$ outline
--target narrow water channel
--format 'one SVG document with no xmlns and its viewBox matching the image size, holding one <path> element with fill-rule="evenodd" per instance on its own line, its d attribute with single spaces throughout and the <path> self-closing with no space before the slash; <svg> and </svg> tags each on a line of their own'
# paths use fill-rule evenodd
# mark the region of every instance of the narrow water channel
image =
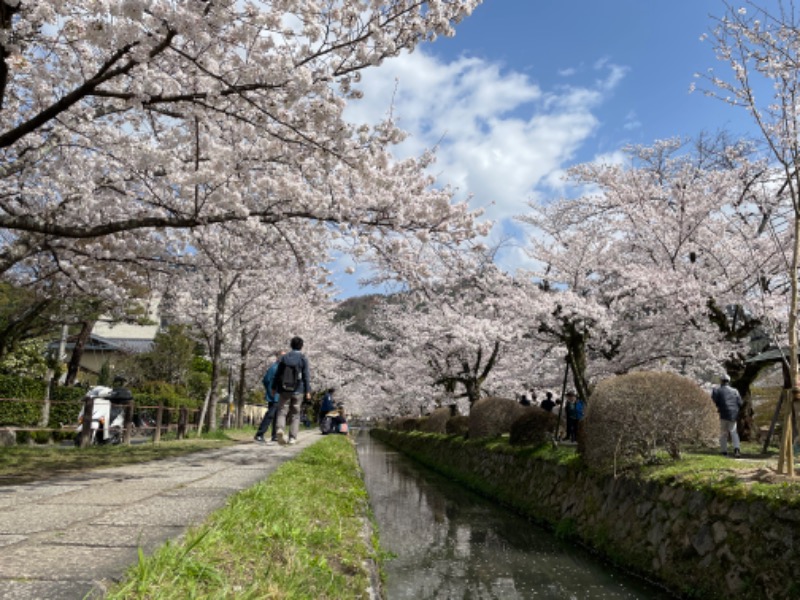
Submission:
<svg viewBox="0 0 800 600">
<path fill-rule="evenodd" d="M 674 598 L 661 590 L 629 576 L 600 561 L 583 549 L 558 539 L 552 533 L 440 476 L 371 437 L 363 429 L 357 435 L 357 450 L 379 530 L 382 548 L 393 555 L 386 563 L 386 599 L 391 600 L 519 599 L 574 600 L 627 599 L 665 600 Z"/>
</svg>

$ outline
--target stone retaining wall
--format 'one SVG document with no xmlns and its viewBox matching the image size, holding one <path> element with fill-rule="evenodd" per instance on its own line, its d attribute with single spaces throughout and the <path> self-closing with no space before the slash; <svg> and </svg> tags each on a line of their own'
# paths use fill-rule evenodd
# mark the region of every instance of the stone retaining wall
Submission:
<svg viewBox="0 0 800 600">
<path fill-rule="evenodd" d="M 484 444 L 472 444 L 459 438 L 372 429 L 372 435 L 437 470 L 456 479 L 565 535 L 574 537 L 620 565 L 664 585 L 678 594 L 691 598 L 726 599 L 734 598 L 787 600 L 800 598 L 800 579 L 797 575 L 800 555 L 800 509 L 770 506 L 764 501 L 725 498 L 679 486 L 660 485 L 629 478 L 599 477 L 579 468 L 571 468 L 497 448 L 489 451 Z"/>
</svg>

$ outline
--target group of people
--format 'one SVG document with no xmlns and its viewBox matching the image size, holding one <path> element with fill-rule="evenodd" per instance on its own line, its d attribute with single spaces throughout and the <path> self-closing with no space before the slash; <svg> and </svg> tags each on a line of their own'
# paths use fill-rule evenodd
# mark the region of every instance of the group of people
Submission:
<svg viewBox="0 0 800 600">
<path fill-rule="evenodd" d="M 266 371 L 262 379 L 262 383 L 265 389 L 266 411 L 254 438 L 256 442 L 270 444 L 293 445 L 297 443 L 301 421 L 304 416 L 302 409 L 304 401 L 310 402 L 312 393 L 308 358 L 301 352 L 305 341 L 299 337 L 292 337 L 289 352 L 280 351 L 275 354 L 275 360 Z M 335 389 L 329 388 L 323 398 L 320 420 L 321 428 L 326 417 L 332 421 L 336 432 L 346 432 L 346 419 L 342 402 L 334 405 L 333 396 Z M 264 437 L 271 426 L 271 438 L 267 441 Z M 293 375 L 289 377 L 283 376 L 289 369 Z M 292 381 L 288 389 L 285 384 Z"/>
<path fill-rule="evenodd" d="M 303 401 L 311 401 L 310 371 L 308 361 L 302 351 L 304 343 L 301 337 L 293 337 L 290 342 L 290 352 L 276 352 L 274 363 L 267 370 L 262 380 L 265 390 L 267 410 L 255 435 L 255 442 L 296 445 L 301 421 Z M 724 373 L 720 379 L 720 385 L 712 390 L 712 399 L 720 417 L 720 447 L 723 455 L 728 455 L 728 438 L 730 437 L 735 458 L 740 456 L 740 440 L 737 430 L 737 418 L 743 402 L 738 391 L 730 385 L 730 377 Z M 334 401 L 335 389 L 330 387 L 323 397 L 319 417 L 322 434 L 347 432 L 347 422 L 342 402 Z M 585 401 L 577 396 L 576 391 L 570 390 L 565 395 L 566 430 L 564 440 L 577 441 L 579 425 L 584 416 Z M 537 403 L 535 390 L 531 390 L 520 395 L 519 402 L 525 406 L 537 406 L 551 413 L 562 403 L 553 399 L 553 392 L 547 391 L 541 403 Z M 290 368 L 298 375 L 291 389 L 283 388 L 278 374 Z M 267 442 L 264 437 L 271 425 L 271 439 Z M 288 421 L 288 437 L 286 434 Z"/>
<path fill-rule="evenodd" d="M 728 445 L 729 437 L 733 450 L 733 456 L 737 458 L 741 457 L 740 440 L 737 429 L 737 421 L 743 402 L 739 392 L 730 385 L 730 376 L 726 373 L 720 377 L 720 385 L 714 388 L 712 392 L 712 400 L 715 405 L 719 415 L 720 429 L 719 441 L 721 453 L 725 456 L 729 456 Z M 584 418 L 585 402 L 571 389 L 565 394 L 566 430 L 563 440 L 577 441 L 579 423 Z M 556 407 L 560 405 L 561 401 L 554 401 L 552 392 L 548 391 L 545 398 L 540 404 L 536 402 L 536 395 L 533 389 L 519 396 L 519 403 L 525 406 L 537 406 L 549 412 L 553 412 Z"/>
<path fill-rule="evenodd" d="M 561 404 L 560 400 L 555 402 L 553 399 L 553 394 L 551 391 L 547 391 L 545 395 L 545 399 L 540 402 L 537 400 L 537 396 L 535 390 L 531 389 L 524 392 L 518 396 L 518 402 L 524 406 L 538 406 L 551 413 L 556 406 Z"/>
</svg>

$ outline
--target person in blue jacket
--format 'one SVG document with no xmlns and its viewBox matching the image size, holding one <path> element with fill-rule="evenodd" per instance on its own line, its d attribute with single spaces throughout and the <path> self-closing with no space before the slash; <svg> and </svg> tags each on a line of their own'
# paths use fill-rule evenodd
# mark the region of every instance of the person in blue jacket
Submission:
<svg viewBox="0 0 800 600">
<path fill-rule="evenodd" d="M 566 439 L 573 442 L 577 441 L 579 422 L 584 418 L 584 403 L 582 399 L 578 398 L 576 393 L 571 389 L 566 395 L 566 420 L 567 426 Z"/>
<path fill-rule="evenodd" d="M 258 429 L 254 438 L 256 442 L 263 443 L 265 442 L 264 436 L 271 424 L 272 427 L 271 438 L 267 444 L 275 444 L 277 440 L 276 433 L 276 420 L 279 402 L 278 394 L 272 392 L 274 378 L 277 371 L 279 362 L 285 352 L 281 351 L 275 354 L 275 360 L 272 365 L 268 368 L 263 377 L 262 382 L 265 389 L 265 399 L 267 403 L 267 410 Z"/>
</svg>

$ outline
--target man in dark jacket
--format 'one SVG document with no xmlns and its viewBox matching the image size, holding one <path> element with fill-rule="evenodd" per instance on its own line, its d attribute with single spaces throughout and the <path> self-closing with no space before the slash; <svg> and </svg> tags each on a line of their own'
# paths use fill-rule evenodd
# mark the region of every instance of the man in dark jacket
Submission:
<svg viewBox="0 0 800 600">
<path fill-rule="evenodd" d="M 288 444 L 296 444 L 299 431 L 301 410 L 303 399 L 310 400 L 311 396 L 310 376 L 308 361 L 301 351 L 304 343 L 301 337 L 294 337 L 290 342 L 291 351 L 287 353 L 280 359 L 278 368 L 273 384 L 273 393 L 278 393 L 279 401 L 276 420 L 277 432 L 276 436 L 278 443 L 282 445 L 287 443 L 285 431 L 288 416 L 289 430 Z M 293 390 L 284 390 L 280 388 L 282 371 L 287 368 L 294 368 L 298 375 L 298 379 Z M 283 370 L 279 364 L 283 362 Z"/>
<path fill-rule="evenodd" d="M 737 430 L 737 421 L 738 415 L 743 403 L 738 391 L 730 386 L 730 378 L 727 374 L 723 374 L 720 379 L 720 385 L 712 390 L 712 399 L 717 408 L 720 419 L 720 446 L 723 455 L 728 456 L 728 435 L 730 434 L 731 440 L 734 447 L 734 456 L 738 458 L 740 455 L 740 441 Z"/>
</svg>

